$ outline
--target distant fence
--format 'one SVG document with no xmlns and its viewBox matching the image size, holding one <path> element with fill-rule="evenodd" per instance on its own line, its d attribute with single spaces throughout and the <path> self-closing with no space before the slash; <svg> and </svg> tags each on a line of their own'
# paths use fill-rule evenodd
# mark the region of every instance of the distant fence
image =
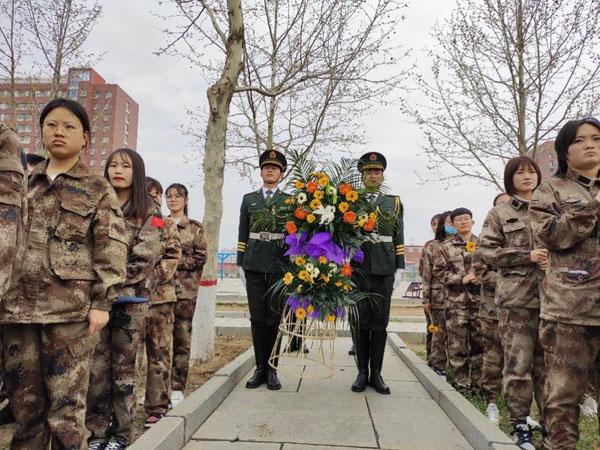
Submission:
<svg viewBox="0 0 600 450">
<path fill-rule="evenodd" d="M 218 252 L 220 280 L 222 280 L 226 277 L 231 278 L 239 276 L 239 274 L 235 259 L 237 253 Z"/>
</svg>

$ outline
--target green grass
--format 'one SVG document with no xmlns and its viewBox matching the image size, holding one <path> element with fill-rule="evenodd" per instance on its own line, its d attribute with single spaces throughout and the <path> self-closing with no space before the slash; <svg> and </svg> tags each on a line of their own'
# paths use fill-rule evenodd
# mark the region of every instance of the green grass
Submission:
<svg viewBox="0 0 600 450">
<path fill-rule="evenodd" d="M 598 431 L 598 419 L 594 418 L 581 417 L 579 422 L 580 438 L 575 450 L 600 450 L 600 437 Z M 498 403 L 500 415 L 500 421 L 499 428 L 508 435 L 512 429 L 509 418 L 508 412 L 504 403 L 503 394 L 501 393 Z M 464 396 L 481 412 L 485 415 L 486 405 L 485 401 L 481 395 L 468 394 Z M 406 344 L 417 356 L 426 361 L 426 351 L 425 344 Z M 534 419 L 539 420 L 539 412 L 537 406 L 534 401 L 532 408 L 531 415 Z M 537 448 L 542 448 L 541 443 L 541 436 L 539 432 L 534 432 L 534 440 Z M 452 372 L 449 367 L 447 371 L 449 381 L 452 376 Z"/>
</svg>

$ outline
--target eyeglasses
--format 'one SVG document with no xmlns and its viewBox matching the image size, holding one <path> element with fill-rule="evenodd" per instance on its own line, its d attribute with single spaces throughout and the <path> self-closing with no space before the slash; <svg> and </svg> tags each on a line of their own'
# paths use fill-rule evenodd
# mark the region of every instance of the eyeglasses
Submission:
<svg viewBox="0 0 600 450">
<path fill-rule="evenodd" d="M 65 134 L 71 134 L 76 133 L 80 129 L 74 125 L 68 123 L 61 126 L 60 126 Z M 43 128 L 49 132 L 54 132 L 59 126 L 59 125 L 53 122 L 47 122 L 43 124 Z"/>
<path fill-rule="evenodd" d="M 472 219 L 469 217 L 457 217 L 452 221 L 455 223 L 466 223 L 471 221 Z"/>
</svg>

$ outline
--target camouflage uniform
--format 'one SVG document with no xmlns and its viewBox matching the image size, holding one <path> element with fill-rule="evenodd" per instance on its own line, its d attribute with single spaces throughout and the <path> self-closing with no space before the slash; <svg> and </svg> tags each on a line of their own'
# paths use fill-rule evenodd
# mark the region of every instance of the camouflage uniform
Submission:
<svg viewBox="0 0 600 450">
<path fill-rule="evenodd" d="M 174 307 L 177 300 L 174 277 L 182 254 L 181 243 L 175 222 L 171 218 L 164 217 L 164 239 L 162 243 L 160 252 L 162 256 L 155 268 L 154 278 L 156 283 L 156 288 L 151 297 L 150 315 L 148 321 L 146 347 L 148 365 L 147 369 L 146 390 L 144 408 L 147 414 L 156 413 L 164 414 L 168 411 L 170 382 L 171 358 L 171 350 L 173 334 L 174 314 Z"/>
<path fill-rule="evenodd" d="M 538 333 L 539 309 L 538 266 L 530 261 L 530 253 L 534 248 L 527 203 L 514 197 L 510 202 L 492 209 L 485 220 L 479 240 L 479 245 L 485 262 L 497 268 L 499 275 L 497 279 L 495 298 L 499 323 L 499 330 L 504 350 L 505 367 L 504 378 L 504 392 L 505 402 L 513 425 L 526 419 L 530 412 L 533 393 L 543 416 L 544 404 L 543 386 L 545 381 L 543 350 L 539 342 Z"/>
<path fill-rule="evenodd" d="M 533 232 L 536 238 L 550 253 L 543 285 L 540 318 L 540 339 L 545 352 L 547 372 L 545 416 L 553 449 L 558 450 L 575 448 L 579 435 L 578 424 L 579 406 L 592 370 L 598 374 L 600 354 L 600 251 L 598 218 L 600 214 L 600 203 L 594 198 L 600 190 L 600 181 L 583 176 L 570 169 L 564 177 L 545 180 L 534 193 L 530 208 Z"/>
<path fill-rule="evenodd" d="M 444 297 L 443 286 L 439 280 L 433 274 L 434 259 L 435 255 L 440 249 L 441 243 L 433 239 L 427 243 L 423 250 L 420 268 L 423 285 L 422 293 L 424 304 L 431 304 L 431 315 L 433 319 L 434 325 L 438 326 L 439 330 L 432 334 L 431 350 L 428 356 L 427 363 L 432 367 L 441 371 L 445 371 L 447 361 L 446 346 L 446 323 L 444 313 Z M 426 314 L 428 325 L 430 321 L 429 314 Z"/>
<path fill-rule="evenodd" d="M 480 381 L 480 387 L 486 403 L 496 403 L 502 390 L 504 354 L 499 332 L 495 301 L 495 287 L 498 274 L 494 268 L 483 261 L 481 255 L 481 248 L 477 247 L 473 255 L 472 268 L 475 275 L 482 283 L 481 287 L 479 315 L 484 349 L 482 375 Z"/>
<path fill-rule="evenodd" d="M 97 346 L 92 357 L 87 400 L 86 426 L 92 433 L 90 440 L 103 439 L 108 438 L 110 419 L 114 416 L 114 428 L 110 430 L 121 442 L 130 443 L 137 402 L 136 396 L 139 377 L 139 368 L 136 363 L 137 349 L 146 320 L 150 295 L 154 288 L 154 267 L 160 255 L 164 224 L 159 207 L 153 201 L 145 220 L 138 218 L 126 218 L 126 232 L 124 236 L 128 242 L 127 279 L 118 290 L 108 325 L 100 332 L 100 342 Z"/>
<path fill-rule="evenodd" d="M 464 285 L 462 280 L 471 269 L 471 252 L 466 250 L 466 242 L 457 234 L 454 238 L 447 240 L 441 244 L 440 249 L 434 256 L 434 276 L 440 280 L 444 289 L 446 326 L 447 332 L 447 348 L 449 361 L 454 373 L 454 385 L 460 388 L 464 388 L 470 385 L 478 386 L 481 373 L 483 351 L 478 313 L 479 313 L 479 287 L 471 283 Z M 471 240 L 475 240 L 476 236 L 472 235 Z"/>
<path fill-rule="evenodd" d="M 123 240 L 125 226 L 114 190 L 103 177 L 91 173 L 80 159 L 68 172 L 57 175 L 53 182 L 45 173 L 48 162 L 39 164 L 30 175 L 29 182 L 27 222 L 24 231 L 24 254 L 15 261 L 10 290 L 0 304 L 0 322 L 7 324 L 4 328 L 3 357 L 6 373 L 7 388 L 14 415 L 17 422 L 12 444 L 13 449 L 41 449 L 47 446 L 51 436 L 64 448 L 75 449 L 85 447 L 84 436 L 85 401 L 88 385 L 90 357 L 99 336 L 85 337 L 88 327 L 87 316 L 90 308 L 108 311 L 117 295 L 116 286 L 125 279 L 126 244 Z"/>
<path fill-rule="evenodd" d="M 171 382 L 172 390 L 183 391 L 187 382 L 192 332 L 192 321 L 194 314 L 197 296 L 203 268 L 207 257 L 207 245 L 204 235 L 203 225 L 199 222 L 184 216 L 177 225 L 182 247 L 182 255 L 175 276 L 177 302 L 175 306 L 175 317 L 173 339 L 173 356 Z"/>
</svg>

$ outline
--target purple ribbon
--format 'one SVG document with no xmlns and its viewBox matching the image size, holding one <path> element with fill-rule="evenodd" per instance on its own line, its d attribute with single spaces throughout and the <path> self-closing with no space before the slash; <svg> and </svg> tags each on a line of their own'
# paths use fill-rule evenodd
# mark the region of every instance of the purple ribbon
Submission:
<svg viewBox="0 0 600 450">
<path fill-rule="evenodd" d="M 344 250 L 338 245 L 334 243 L 329 232 L 320 232 L 315 234 L 306 245 L 306 249 L 304 249 L 304 243 L 308 236 L 308 232 L 305 232 L 301 235 L 298 233 L 286 236 L 285 241 L 290 247 L 285 254 L 286 256 L 293 255 L 300 255 L 305 252 L 311 257 L 317 259 L 321 256 L 325 256 L 329 260 L 339 264 L 343 264 L 343 260 L 349 257 L 350 253 Z M 360 248 L 357 248 L 351 258 L 360 263 L 364 262 L 364 254 Z"/>
<path fill-rule="evenodd" d="M 303 254 L 304 243 L 308 236 L 308 232 L 306 231 L 301 235 L 297 233 L 289 235 L 285 238 L 285 243 L 290 247 L 284 255 L 287 256 L 291 255 L 294 256 Z"/>
</svg>

